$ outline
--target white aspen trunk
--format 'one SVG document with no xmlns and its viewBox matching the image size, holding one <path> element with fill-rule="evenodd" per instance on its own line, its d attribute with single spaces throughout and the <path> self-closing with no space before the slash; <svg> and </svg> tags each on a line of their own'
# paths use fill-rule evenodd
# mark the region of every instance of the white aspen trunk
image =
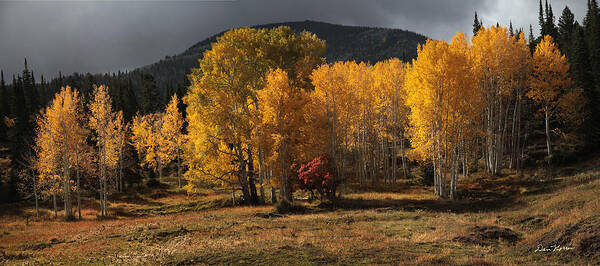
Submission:
<svg viewBox="0 0 600 266">
<path fill-rule="evenodd" d="M 231 190 L 232 201 L 232 205 L 234 205 L 235 207 L 236 203 L 235 190 L 233 187 Z"/>
<path fill-rule="evenodd" d="M 65 134 L 64 139 L 64 145 L 65 149 L 63 157 L 63 183 L 64 203 L 65 219 L 71 219 L 72 215 L 71 208 L 70 191 L 70 187 L 69 164 L 70 164 L 68 156 L 68 134 Z M 66 128 L 64 128 L 64 132 L 66 132 Z"/>
<path fill-rule="evenodd" d="M 160 156 L 157 156 L 157 169 L 159 176 L 159 181 L 162 182 L 162 169 Z"/>
<path fill-rule="evenodd" d="M 391 151 L 392 163 L 392 167 L 391 172 L 392 170 L 392 182 L 395 183 L 397 178 L 396 173 L 397 169 L 397 156 L 396 152 L 397 148 L 396 143 L 397 145 L 397 132 L 394 132 L 393 136 L 392 153 Z"/>
<path fill-rule="evenodd" d="M 71 208 L 70 193 L 70 187 L 69 172 L 68 167 L 64 170 L 63 174 L 64 184 L 63 183 L 64 195 L 64 204 L 65 218 L 69 220 L 72 216 Z M 68 165 L 68 160 L 64 163 Z"/>
<path fill-rule="evenodd" d="M 406 180 L 407 176 L 407 171 L 405 159 L 404 139 L 404 133 L 402 133 L 400 141 L 401 154 L 402 168 L 403 172 L 403 176 Z"/>
<path fill-rule="evenodd" d="M 123 173 L 123 148 L 124 144 L 121 137 L 121 143 L 119 149 L 119 168 L 118 187 L 118 191 L 122 193 L 123 191 L 123 178 L 122 180 Z"/>
<path fill-rule="evenodd" d="M 79 161 L 79 151 L 80 150 L 76 149 L 76 172 L 77 192 L 77 203 L 78 215 L 78 219 L 81 220 L 82 219 L 81 208 L 81 199 L 80 180 Z"/>
<path fill-rule="evenodd" d="M 107 207 L 107 200 L 108 190 L 107 186 L 106 165 L 103 166 L 104 170 L 103 188 L 103 204 L 106 217 L 107 216 L 109 215 Z"/>
<path fill-rule="evenodd" d="M 521 124 L 521 115 L 522 103 L 520 99 L 519 100 L 518 110 L 517 108 L 516 113 L 517 111 L 516 117 L 517 123 L 516 121 L 516 126 L 515 147 L 515 165 L 516 169 L 520 169 L 520 159 L 519 154 L 520 146 L 520 142 L 521 134 L 520 136 Z"/>
<path fill-rule="evenodd" d="M 181 173 L 181 160 L 180 149 L 181 148 L 177 147 L 177 161 L 178 159 L 177 165 L 177 169 L 178 183 L 178 187 L 180 188 L 182 187 L 181 178 L 182 174 Z M 262 188 L 262 183 L 261 186 Z"/>
<path fill-rule="evenodd" d="M 516 140 L 515 136 L 516 132 L 516 118 L 519 102 L 518 95 L 520 95 L 520 90 L 517 90 L 517 97 L 515 97 L 514 111 L 513 109 L 512 122 L 510 145 L 510 157 L 509 168 L 513 170 L 516 164 Z"/>
<path fill-rule="evenodd" d="M 550 138 L 549 121 L 550 117 L 550 113 L 547 107 L 545 109 L 545 126 L 546 140 L 547 152 L 549 159 L 549 163 L 552 155 Z"/>
<path fill-rule="evenodd" d="M 104 204 L 103 181 L 104 177 L 103 168 L 104 158 L 103 145 L 104 147 L 102 140 L 100 140 L 101 142 L 100 146 L 98 147 L 99 165 L 99 184 L 99 188 L 100 208 L 101 217 L 105 216 Z"/>
<path fill-rule="evenodd" d="M 382 133 L 381 140 L 380 155 L 379 162 L 382 173 L 382 176 L 384 177 L 384 181 L 387 175 L 387 164 L 384 142 L 383 134 Z M 378 183 L 380 182 L 378 181 L 377 181 Z"/>
<path fill-rule="evenodd" d="M 104 217 L 104 210 L 103 199 L 102 186 L 102 182 L 103 181 L 99 180 L 100 188 L 98 192 L 99 194 L 100 202 L 99 200 L 100 208 L 100 213 L 101 217 Z"/>
<path fill-rule="evenodd" d="M 53 200 L 54 216 L 54 218 L 57 218 L 57 206 L 56 193 L 54 190 L 53 194 L 53 198 L 52 196 Z"/>
<path fill-rule="evenodd" d="M 277 203 L 276 189 L 272 186 L 271 189 L 271 201 L 273 204 Z M 273 176 L 272 170 L 270 169 L 268 170 L 269 176 L 269 180 L 272 180 Z"/>
<path fill-rule="evenodd" d="M 32 178 L 33 184 L 33 190 L 35 202 L 36 219 L 37 218 L 39 218 L 39 207 L 38 200 L 37 183 L 37 179 L 32 170 L 30 168 L 30 173 Z"/>
<path fill-rule="evenodd" d="M 108 214 L 106 208 L 106 192 L 105 194 L 106 188 L 106 181 L 105 183 L 106 178 L 106 174 L 105 170 L 106 170 L 105 166 L 106 162 L 106 154 L 105 145 L 104 143 L 102 150 L 102 157 L 101 174 L 102 176 L 101 181 L 101 185 L 102 203 L 101 201 L 102 206 L 103 216 L 107 216 Z"/>
<path fill-rule="evenodd" d="M 263 156 L 261 147 L 259 147 L 258 150 L 258 157 L 259 185 L 260 197 L 261 203 L 265 204 L 265 199 L 264 182 L 265 170 L 263 164 Z"/>
</svg>

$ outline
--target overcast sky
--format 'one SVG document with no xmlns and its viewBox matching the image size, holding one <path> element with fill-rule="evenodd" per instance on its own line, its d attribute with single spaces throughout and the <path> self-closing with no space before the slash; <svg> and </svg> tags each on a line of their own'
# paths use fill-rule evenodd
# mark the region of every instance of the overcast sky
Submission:
<svg viewBox="0 0 600 266">
<path fill-rule="evenodd" d="M 177 1 L 10 1 L 0 0 L 0 68 L 4 70 L 6 79 L 23 68 L 23 58 L 27 57 L 30 67 L 34 69 L 36 75 L 55 76 L 60 69 L 64 74 L 76 71 L 96 73 L 130 69 L 155 62 L 167 55 L 180 53 L 192 45 L 214 34 L 230 28 L 277 22 L 312 20 L 348 25 L 385 27 L 405 29 L 423 34 L 431 38 L 448 40 L 459 30 L 471 35 L 474 11 L 478 12 L 486 26 L 498 22 L 502 25 L 507 25 L 511 19 L 515 27 L 527 28 L 533 23 L 535 34 L 540 33 L 537 29 L 538 0 L 399 0 L 393 1 L 375 0 L 371 1 L 363 0 L 247 0 L 215 1 L 199 0 Z M 568 5 L 580 21 L 586 11 L 586 0 L 551 0 L 555 17 L 559 17 L 563 8 Z"/>
</svg>

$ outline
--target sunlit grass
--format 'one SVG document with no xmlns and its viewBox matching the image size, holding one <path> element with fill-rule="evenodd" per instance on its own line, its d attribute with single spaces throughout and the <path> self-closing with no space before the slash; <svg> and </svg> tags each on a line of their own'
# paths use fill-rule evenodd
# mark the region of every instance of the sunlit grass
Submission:
<svg viewBox="0 0 600 266">
<path fill-rule="evenodd" d="M 597 216 L 600 211 L 600 180 L 596 171 L 589 171 L 581 174 L 560 177 L 561 182 L 553 184 L 553 189 L 537 193 L 516 193 L 517 200 L 515 204 L 486 211 L 473 211 L 449 212 L 430 207 L 437 202 L 446 202 L 435 197 L 429 188 L 409 187 L 393 192 L 363 192 L 349 188 L 344 199 L 378 202 L 358 209 L 320 209 L 314 204 L 306 214 L 287 214 L 280 217 L 262 218 L 256 214 L 274 212 L 274 206 L 230 207 L 230 195 L 209 190 L 198 195 L 189 195 L 173 189 L 167 193 L 147 192 L 131 197 L 119 197 L 110 201 L 111 220 L 98 220 L 95 200 L 86 198 L 82 221 L 66 222 L 61 217 L 53 220 L 51 211 L 44 203 L 43 218 L 33 219 L 31 206 L 24 207 L 21 215 L 8 215 L 0 218 L 0 249 L 4 254 L 0 262 L 11 264 L 31 263 L 35 264 L 82 263 L 101 264 L 196 263 L 219 264 L 356 264 L 441 264 L 486 265 L 556 263 L 558 259 L 586 263 L 584 259 L 573 253 L 539 255 L 532 251 L 539 242 L 576 224 Z M 481 246 L 455 242 L 454 237 L 468 235 L 472 226 L 494 226 L 513 229 L 524 237 L 514 246 L 501 242 L 495 246 Z M 492 185 L 502 188 L 507 181 L 519 183 L 515 176 L 510 176 L 490 181 Z M 576 246 L 594 234 L 590 232 L 573 239 L 569 244 Z M 398 205 L 405 202 L 413 204 L 426 203 L 417 208 L 405 209 Z M 525 189 L 536 190 L 530 185 L 520 183 Z M 29 222 L 23 215 L 30 215 Z"/>
</svg>

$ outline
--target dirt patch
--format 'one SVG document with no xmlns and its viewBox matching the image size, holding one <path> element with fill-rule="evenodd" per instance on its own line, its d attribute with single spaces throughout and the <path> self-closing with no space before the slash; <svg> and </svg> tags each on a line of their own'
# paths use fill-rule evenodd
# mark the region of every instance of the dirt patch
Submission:
<svg viewBox="0 0 600 266">
<path fill-rule="evenodd" d="M 158 199 L 170 196 L 173 193 L 166 192 L 168 191 L 160 190 L 153 190 L 149 195 L 150 198 L 155 200 Z"/>
<path fill-rule="evenodd" d="M 279 214 L 304 214 L 309 212 L 309 209 L 303 205 L 298 204 L 290 203 L 286 201 L 280 201 L 276 206 L 276 212 Z"/>
<path fill-rule="evenodd" d="M 32 256 L 22 253 L 7 253 L 2 250 L 0 250 L 0 263 L 13 261 L 13 262 L 17 260 L 23 260 L 27 259 Z"/>
<path fill-rule="evenodd" d="M 522 227 L 527 228 L 531 228 L 538 229 L 543 227 L 547 225 L 548 223 L 547 219 L 548 215 L 537 215 L 528 217 L 525 218 L 520 220 L 519 223 Z"/>
<path fill-rule="evenodd" d="M 501 241 L 506 242 L 513 245 L 521 239 L 521 233 L 516 232 L 509 228 L 494 226 L 474 226 L 468 230 L 467 235 L 459 236 L 456 237 L 452 240 L 458 242 L 483 246 L 488 246 L 492 245 L 497 244 Z"/>
<path fill-rule="evenodd" d="M 22 247 L 23 250 L 41 250 L 52 246 L 58 244 L 66 242 L 63 240 L 59 240 L 55 238 L 54 238 L 47 242 L 32 243 L 24 244 Z"/>
<path fill-rule="evenodd" d="M 254 217 L 261 218 L 269 219 L 272 218 L 280 218 L 284 216 L 282 215 L 277 213 L 271 212 L 267 213 L 257 213 L 253 215 Z"/>
<path fill-rule="evenodd" d="M 163 242 L 176 237 L 185 235 L 192 232 L 184 227 L 179 227 L 177 228 L 173 228 L 164 230 L 160 230 L 156 231 L 156 230 L 140 232 L 130 235 L 127 239 L 128 241 L 149 242 Z"/>
</svg>

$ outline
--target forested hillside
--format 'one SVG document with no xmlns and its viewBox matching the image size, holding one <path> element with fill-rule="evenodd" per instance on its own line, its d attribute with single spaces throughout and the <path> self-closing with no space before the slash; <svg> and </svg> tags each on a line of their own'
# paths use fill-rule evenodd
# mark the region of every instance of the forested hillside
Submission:
<svg viewBox="0 0 600 266">
<path fill-rule="evenodd" d="M 328 44 L 324 56 L 328 62 L 346 61 L 369 62 L 373 63 L 394 57 L 409 60 L 416 56 L 417 45 L 425 43 L 427 37 L 413 32 L 397 29 L 366 27 L 346 26 L 308 20 L 300 22 L 288 22 L 254 26 L 251 28 L 275 28 L 281 26 L 288 26 L 297 33 L 307 31 L 315 34 Z M 183 81 L 185 75 L 192 68 L 198 66 L 198 58 L 202 57 L 203 52 L 210 48 L 211 43 L 215 42 L 216 38 L 223 35 L 225 31 L 208 38 L 194 45 L 184 52 L 173 56 L 168 56 L 156 63 L 133 70 L 129 75 L 132 79 L 135 87 L 139 87 L 141 83 L 141 73 L 149 73 L 153 75 L 160 89 L 175 88 L 179 82 Z"/>
</svg>

